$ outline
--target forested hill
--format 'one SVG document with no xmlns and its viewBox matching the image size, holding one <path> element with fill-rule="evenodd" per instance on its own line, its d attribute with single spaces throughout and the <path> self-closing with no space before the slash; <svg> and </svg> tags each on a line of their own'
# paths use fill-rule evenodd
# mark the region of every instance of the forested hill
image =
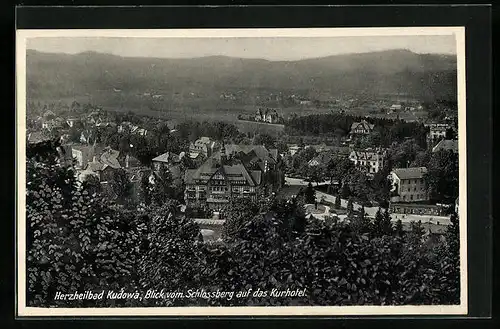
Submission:
<svg viewBox="0 0 500 329">
<path fill-rule="evenodd" d="M 332 95 L 345 94 L 373 94 L 402 93 L 429 100 L 456 98 L 456 57 L 450 55 L 418 54 L 405 50 L 396 50 L 356 54 L 349 54 L 294 61 L 271 61 L 260 59 L 246 59 L 216 56 L 186 59 L 140 58 L 123 57 L 93 52 L 87 52 L 73 55 L 44 53 L 28 49 L 27 56 L 27 66 L 28 96 L 61 97 L 117 89 L 127 92 L 138 93 L 153 90 L 164 92 L 188 89 L 205 93 L 241 89 L 315 90 Z"/>
</svg>

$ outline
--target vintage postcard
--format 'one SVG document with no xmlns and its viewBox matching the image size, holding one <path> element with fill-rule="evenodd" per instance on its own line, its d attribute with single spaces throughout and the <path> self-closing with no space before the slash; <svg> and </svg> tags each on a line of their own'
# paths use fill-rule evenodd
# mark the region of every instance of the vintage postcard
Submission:
<svg viewBox="0 0 500 329">
<path fill-rule="evenodd" d="M 383 28 L 126 30 L 18 30 L 16 59 L 17 215 L 17 308 L 19 316 L 153 316 L 428 315 L 467 314 L 467 273 L 465 53 L 464 27 L 401 27 Z"/>
</svg>

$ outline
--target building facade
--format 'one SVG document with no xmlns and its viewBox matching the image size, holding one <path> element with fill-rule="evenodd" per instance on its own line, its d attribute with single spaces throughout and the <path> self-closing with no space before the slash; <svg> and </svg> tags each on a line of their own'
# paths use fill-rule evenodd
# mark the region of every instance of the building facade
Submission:
<svg viewBox="0 0 500 329">
<path fill-rule="evenodd" d="M 407 202 L 428 201 L 429 199 L 427 188 L 424 177 L 427 172 L 427 167 L 413 167 L 411 168 L 397 168 L 392 171 L 389 178 L 392 182 L 391 197 L 391 202 Z"/>
<path fill-rule="evenodd" d="M 349 155 L 349 158 L 353 163 L 356 167 L 370 174 L 374 174 L 377 173 L 385 166 L 387 154 L 386 150 L 378 149 L 374 150 L 369 150 L 357 151 L 353 150 Z"/>
<path fill-rule="evenodd" d="M 260 145 L 232 145 L 222 145 L 220 151 L 208 158 L 199 168 L 186 170 L 184 178 L 185 186 L 185 198 L 186 206 L 193 208 L 203 208 L 213 211 L 221 211 L 233 198 L 246 197 L 256 201 L 263 195 L 280 189 L 284 178 L 279 157 L 276 150 L 269 150 Z"/>
<path fill-rule="evenodd" d="M 191 142 L 189 149 L 189 153 L 192 155 L 200 154 L 204 156 L 205 157 L 209 157 L 220 149 L 220 144 L 216 141 L 213 140 L 208 137 L 202 137 L 195 141 L 196 142 Z"/>
<path fill-rule="evenodd" d="M 199 169 L 188 169 L 185 174 L 185 198 L 186 206 L 198 208 L 207 208 L 212 211 L 221 211 L 233 198 L 242 197 L 247 197 L 257 202 L 258 193 L 261 187 L 262 179 L 260 171 L 254 170 L 249 170 L 242 164 L 225 164 L 220 162 L 213 158 L 209 158 Z"/>
</svg>

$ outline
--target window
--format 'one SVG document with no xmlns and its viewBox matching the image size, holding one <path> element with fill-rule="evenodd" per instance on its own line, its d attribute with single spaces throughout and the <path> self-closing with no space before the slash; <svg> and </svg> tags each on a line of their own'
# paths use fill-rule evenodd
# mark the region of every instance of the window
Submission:
<svg viewBox="0 0 500 329">
<path fill-rule="evenodd" d="M 413 194 L 410 195 L 410 200 L 413 200 Z"/>
</svg>

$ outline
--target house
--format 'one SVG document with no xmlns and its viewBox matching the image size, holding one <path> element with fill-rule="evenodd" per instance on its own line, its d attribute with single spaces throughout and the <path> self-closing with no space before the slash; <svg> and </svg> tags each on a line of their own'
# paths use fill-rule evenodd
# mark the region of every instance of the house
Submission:
<svg viewBox="0 0 500 329">
<path fill-rule="evenodd" d="M 294 156 L 299 150 L 300 152 L 301 147 L 296 144 L 288 144 L 287 147 L 288 147 L 288 151 L 291 156 Z"/>
<path fill-rule="evenodd" d="M 321 153 L 309 161 L 308 164 L 309 167 L 313 167 L 323 165 L 327 165 L 330 161 L 334 159 L 334 154 L 330 152 L 321 152 Z"/>
<path fill-rule="evenodd" d="M 181 178 L 181 159 L 185 156 L 185 152 L 182 152 L 178 155 L 174 153 L 170 152 L 165 153 L 158 156 L 152 160 L 153 168 L 156 172 L 158 172 L 163 169 L 165 169 L 169 171 L 173 179 L 177 179 Z"/>
<path fill-rule="evenodd" d="M 220 144 L 216 141 L 212 140 L 208 137 L 201 137 L 193 143 L 192 141 L 189 148 L 189 152 L 192 154 L 201 154 L 205 157 L 209 157 L 220 149 Z"/>
<path fill-rule="evenodd" d="M 440 151 L 451 151 L 455 153 L 458 153 L 458 140 L 452 140 L 442 139 L 432 148 L 432 152 L 434 153 Z"/>
<path fill-rule="evenodd" d="M 166 153 L 160 155 L 152 159 L 152 162 L 154 170 L 158 171 L 162 169 L 162 168 L 166 168 L 179 163 L 180 161 L 180 156 L 174 153 L 170 152 L 166 152 Z"/>
<path fill-rule="evenodd" d="M 350 134 L 353 135 L 366 135 L 370 134 L 373 130 L 374 128 L 374 124 L 370 124 L 365 120 L 360 121 L 362 122 L 356 122 L 351 125 Z"/>
<path fill-rule="evenodd" d="M 134 134 L 144 136 L 146 136 L 148 131 L 145 129 L 138 126 L 133 125 L 130 130 L 131 133 Z"/>
<path fill-rule="evenodd" d="M 88 163 L 92 161 L 99 151 L 99 148 L 95 145 L 72 145 L 71 151 L 72 157 L 76 160 L 75 167 L 79 169 L 83 169 L 87 167 Z"/>
<path fill-rule="evenodd" d="M 50 136 L 49 136 L 42 131 L 36 131 L 28 133 L 27 134 L 27 142 L 30 143 L 37 143 L 49 140 L 50 138 Z"/>
<path fill-rule="evenodd" d="M 448 129 L 453 127 L 450 124 L 446 123 L 427 123 L 423 125 L 428 128 L 429 128 L 429 131 L 427 135 L 427 140 L 431 142 L 435 142 L 436 140 L 443 139 L 446 137 L 446 133 Z"/>
<path fill-rule="evenodd" d="M 393 186 L 391 190 L 392 195 L 391 200 L 393 202 L 404 202 L 427 201 L 429 198 L 427 188 L 424 177 L 427 172 L 427 167 L 411 167 L 409 168 L 397 168 L 392 171 L 389 178 L 392 182 Z"/>
<path fill-rule="evenodd" d="M 186 186 L 185 191 L 185 202 L 188 207 L 199 208 L 207 208 L 213 211 L 220 211 L 233 199 L 239 197 L 247 197 L 255 201 L 257 200 L 262 184 L 262 172 L 258 170 L 251 170 L 247 168 L 241 163 L 233 162 L 226 164 L 224 154 L 220 160 L 213 157 L 208 158 L 203 165 L 196 169 L 190 169 L 186 170 L 184 180 Z"/>
<path fill-rule="evenodd" d="M 394 104 L 390 106 L 389 111 L 391 113 L 392 113 L 396 112 L 401 111 L 402 107 L 402 105 L 398 104 Z"/>
<path fill-rule="evenodd" d="M 56 116 L 54 112 L 50 110 L 48 110 L 44 112 L 42 116 L 44 120 L 50 120 L 55 118 Z"/>
<path fill-rule="evenodd" d="M 59 129 L 63 127 L 64 121 L 62 118 L 58 117 L 55 118 L 47 120 L 44 119 L 42 122 L 42 128 L 50 131 L 55 129 Z"/>
<path fill-rule="evenodd" d="M 359 151 L 353 150 L 349 155 L 349 161 L 350 159 L 357 168 L 366 170 L 367 173 L 372 174 L 378 173 L 385 165 L 387 155 L 386 150 L 380 149 L 365 149 L 367 150 Z"/>
<path fill-rule="evenodd" d="M 132 125 L 133 127 L 132 123 L 128 122 L 129 121 L 125 121 L 118 125 L 117 129 L 118 133 L 122 133 L 126 131 L 131 131 Z"/>
<path fill-rule="evenodd" d="M 193 207 L 207 207 L 213 210 L 220 210 L 221 206 L 229 202 L 234 197 L 246 196 L 256 200 L 258 194 L 280 189 L 283 184 L 284 178 L 281 159 L 276 149 L 269 150 L 261 145 L 242 145 L 230 144 L 222 146 L 220 150 L 207 159 L 198 169 L 188 169 L 184 177 L 186 186 L 185 197 L 187 204 Z"/>
<path fill-rule="evenodd" d="M 99 180 L 103 183 L 107 183 L 112 177 L 114 170 L 121 169 L 123 168 L 119 160 L 120 152 L 116 150 L 106 147 L 98 159 L 97 156 L 94 156 L 92 161 L 88 163 L 86 169 L 94 172 L 98 174 Z"/>
<path fill-rule="evenodd" d="M 278 114 L 276 109 L 272 109 L 266 108 L 267 109 L 258 108 L 256 112 L 255 119 L 255 121 L 259 122 L 276 123 L 280 121 L 281 119 L 280 115 Z"/>
</svg>

